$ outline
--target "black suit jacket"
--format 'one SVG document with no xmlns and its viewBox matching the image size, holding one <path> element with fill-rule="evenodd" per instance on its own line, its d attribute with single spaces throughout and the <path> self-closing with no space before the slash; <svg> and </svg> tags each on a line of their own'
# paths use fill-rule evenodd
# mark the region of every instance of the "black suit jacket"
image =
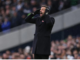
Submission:
<svg viewBox="0 0 80 60">
<path fill-rule="evenodd" d="M 46 15 L 41 18 L 40 17 L 34 18 L 32 20 L 33 15 L 32 14 L 28 16 L 25 20 L 27 22 L 36 24 L 36 30 L 34 35 L 33 48 L 32 53 L 35 54 L 40 54 L 49 55 L 50 53 L 50 44 L 51 46 L 50 42 L 51 32 L 53 25 L 55 21 L 54 18 L 50 17 L 47 15 Z"/>
</svg>

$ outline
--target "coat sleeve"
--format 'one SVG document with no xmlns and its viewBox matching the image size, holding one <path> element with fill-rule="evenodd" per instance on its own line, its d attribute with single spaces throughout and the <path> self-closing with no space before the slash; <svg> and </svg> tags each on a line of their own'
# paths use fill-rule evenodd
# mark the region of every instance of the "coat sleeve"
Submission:
<svg viewBox="0 0 80 60">
<path fill-rule="evenodd" d="M 46 24 L 49 26 L 53 26 L 55 22 L 55 19 L 52 17 L 46 16 Z"/>
<path fill-rule="evenodd" d="M 36 23 L 36 19 L 38 18 L 33 18 L 33 16 L 35 15 L 31 14 L 25 18 L 25 21 L 30 23 L 34 23 L 35 24 Z"/>
</svg>

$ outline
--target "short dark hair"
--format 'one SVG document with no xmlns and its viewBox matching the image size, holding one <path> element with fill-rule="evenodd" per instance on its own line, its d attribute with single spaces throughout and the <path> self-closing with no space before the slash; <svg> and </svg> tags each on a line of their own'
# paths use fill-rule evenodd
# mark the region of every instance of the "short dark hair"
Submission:
<svg viewBox="0 0 80 60">
<path fill-rule="evenodd" d="M 48 6 L 47 5 L 43 5 L 40 7 L 44 7 L 48 8 Z"/>
</svg>

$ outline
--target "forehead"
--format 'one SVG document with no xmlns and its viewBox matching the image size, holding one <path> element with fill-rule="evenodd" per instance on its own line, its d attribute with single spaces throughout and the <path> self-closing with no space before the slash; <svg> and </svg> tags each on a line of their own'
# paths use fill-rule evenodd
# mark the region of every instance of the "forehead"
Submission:
<svg viewBox="0 0 80 60">
<path fill-rule="evenodd" d="M 46 9 L 46 7 L 41 7 L 41 9 Z"/>
</svg>

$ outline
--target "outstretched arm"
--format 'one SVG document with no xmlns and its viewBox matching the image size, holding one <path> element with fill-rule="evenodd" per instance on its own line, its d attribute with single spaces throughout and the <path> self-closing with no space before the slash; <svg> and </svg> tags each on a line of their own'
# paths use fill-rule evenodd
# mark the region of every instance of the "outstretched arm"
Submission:
<svg viewBox="0 0 80 60">
<path fill-rule="evenodd" d="M 34 23 L 35 25 L 36 21 L 36 18 L 31 18 L 35 15 L 33 14 L 31 14 L 25 18 L 25 21 L 30 23 Z"/>
<path fill-rule="evenodd" d="M 29 14 L 29 16 L 25 18 L 25 21 L 30 23 L 34 23 L 35 25 L 37 18 L 33 18 L 33 16 L 36 16 L 34 15 L 39 14 L 40 10 L 37 10 L 33 13 Z"/>
</svg>

